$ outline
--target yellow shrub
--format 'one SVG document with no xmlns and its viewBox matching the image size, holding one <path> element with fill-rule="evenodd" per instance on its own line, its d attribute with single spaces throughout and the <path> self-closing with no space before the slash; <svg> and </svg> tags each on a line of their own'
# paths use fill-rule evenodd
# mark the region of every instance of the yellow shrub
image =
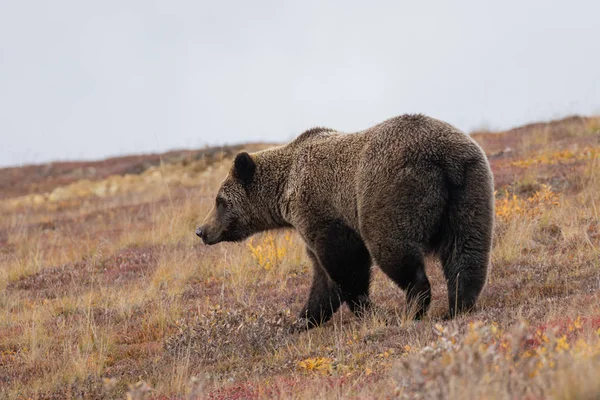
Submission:
<svg viewBox="0 0 600 400">
<path fill-rule="evenodd" d="M 515 217 L 521 216 L 534 217 L 538 216 L 550 208 L 559 206 L 558 195 L 554 193 L 549 185 L 542 184 L 540 190 L 536 191 L 533 195 L 526 199 L 519 198 L 516 194 L 510 195 L 506 189 L 504 197 L 496 200 L 496 216 L 505 222 Z"/>
<path fill-rule="evenodd" d="M 270 270 L 279 265 L 287 253 L 287 247 L 278 245 L 274 233 L 268 232 L 262 236 L 260 242 L 255 245 L 253 237 L 248 242 L 247 246 L 258 265 L 265 270 Z M 291 240 L 291 234 L 287 231 L 284 237 L 285 244 L 289 244 Z"/>
<path fill-rule="evenodd" d="M 308 358 L 297 363 L 298 368 L 307 372 L 316 372 L 324 374 L 327 374 L 331 372 L 333 360 L 331 358 L 321 357 L 317 357 L 313 358 Z"/>
<path fill-rule="evenodd" d="M 582 149 L 574 151 L 568 149 L 550 152 L 544 152 L 527 159 L 511 162 L 511 165 L 523 168 L 529 167 L 533 165 L 545 165 L 566 164 L 573 163 L 577 161 L 590 160 L 600 155 L 600 147 L 586 147 Z"/>
</svg>

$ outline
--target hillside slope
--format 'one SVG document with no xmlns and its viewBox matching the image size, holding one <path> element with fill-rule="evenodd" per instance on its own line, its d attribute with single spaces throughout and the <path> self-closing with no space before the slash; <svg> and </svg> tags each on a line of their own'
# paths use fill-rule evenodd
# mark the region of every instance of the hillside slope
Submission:
<svg viewBox="0 0 600 400">
<path fill-rule="evenodd" d="M 406 316 L 403 293 L 375 268 L 372 299 L 384 310 L 359 321 L 345 308 L 323 327 L 297 336 L 284 333 L 306 298 L 312 273 L 300 239 L 293 231 L 265 233 L 241 243 L 204 247 L 194 235 L 194 228 L 212 206 L 217 188 L 226 174 L 233 156 L 243 148 L 252 151 L 269 146 L 260 144 L 147 156 L 135 156 L 88 163 L 61 163 L 0 170 L 0 398 L 123 398 L 126 393 L 153 398 L 373 398 L 388 397 L 495 398 L 564 398 L 600 396 L 597 374 L 600 364 L 600 118 L 570 117 L 562 120 L 528 125 L 504 132 L 480 132 L 472 134 L 488 154 L 496 181 L 496 220 L 492 266 L 489 281 L 475 311 L 446 323 L 440 319 L 446 310 L 445 284 L 438 263 L 430 259 L 427 266 L 433 290 L 432 308 L 427 319 L 416 323 Z"/>
</svg>

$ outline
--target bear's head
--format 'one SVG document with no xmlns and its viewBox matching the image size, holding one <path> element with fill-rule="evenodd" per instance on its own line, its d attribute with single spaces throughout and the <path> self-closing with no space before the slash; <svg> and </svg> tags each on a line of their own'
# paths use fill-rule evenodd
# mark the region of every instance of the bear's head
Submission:
<svg viewBox="0 0 600 400">
<path fill-rule="evenodd" d="M 196 234 L 202 239 L 205 244 L 211 245 L 226 241 L 240 241 L 261 230 L 260 205 L 261 201 L 257 197 L 255 180 L 257 169 L 257 165 L 253 157 L 245 152 L 237 154 L 229 173 L 219 189 L 214 206 L 205 219 L 203 224 L 196 230 Z"/>
</svg>

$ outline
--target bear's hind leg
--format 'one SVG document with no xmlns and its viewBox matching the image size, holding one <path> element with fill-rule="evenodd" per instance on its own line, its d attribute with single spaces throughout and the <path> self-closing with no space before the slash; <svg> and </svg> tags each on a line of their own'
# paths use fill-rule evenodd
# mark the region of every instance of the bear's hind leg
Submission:
<svg viewBox="0 0 600 400">
<path fill-rule="evenodd" d="M 415 310 L 415 319 L 421 319 L 426 313 L 429 307 L 431 300 L 431 287 L 425 272 L 424 258 L 422 252 L 418 246 L 410 246 L 412 245 L 401 246 L 397 246 L 388 253 L 379 253 L 375 260 L 383 272 L 389 277 L 402 289 L 406 292 L 407 311 Z"/>
<path fill-rule="evenodd" d="M 477 163 L 468 166 L 465 170 L 465 186 L 451 190 L 448 211 L 448 222 L 445 230 L 446 236 L 439 251 L 448 288 L 449 312 L 448 317 L 453 318 L 459 313 L 471 311 L 484 287 L 490 262 L 490 255 L 492 244 L 494 213 L 493 180 L 486 160 L 482 159 Z"/>
<path fill-rule="evenodd" d="M 475 304 L 485 284 L 487 276 L 487 265 L 489 261 L 489 254 L 484 251 L 466 251 L 461 249 L 463 251 L 453 251 L 446 254 L 442 255 L 442 263 L 448 289 L 449 313 L 445 318 L 449 319 L 453 318 L 460 313 L 471 311 Z"/>
<path fill-rule="evenodd" d="M 447 195 L 444 188 L 444 176 L 438 168 L 428 164 L 412 166 L 404 159 L 402 166 L 396 170 L 388 169 L 389 173 L 383 174 L 374 179 L 368 174 L 363 175 L 359 184 L 359 217 L 360 231 L 375 264 L 401 288 L 405 290 L 409 309 L 416 308 L 416 318 L 422 318 L 426 313 L 431 301 L 431 287 L 426 275 L 423 251 L 437 231 L 440 219 L 443 214 Z"/>
</svg>

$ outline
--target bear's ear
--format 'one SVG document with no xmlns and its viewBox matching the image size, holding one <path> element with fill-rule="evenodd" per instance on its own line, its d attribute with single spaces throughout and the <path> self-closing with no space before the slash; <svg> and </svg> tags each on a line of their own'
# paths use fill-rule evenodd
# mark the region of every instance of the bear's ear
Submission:
<svg viewBox="0 0 600 400">
<path fill-rule="evenodd" d="M 256 168 L 256 164 L 250 155 L 246 152 L 240 152 L 236 157 L 234 161 L 234 176 L 240 180 L 243 184 L 249 184 L 252 180 Z"/>
</svg>

